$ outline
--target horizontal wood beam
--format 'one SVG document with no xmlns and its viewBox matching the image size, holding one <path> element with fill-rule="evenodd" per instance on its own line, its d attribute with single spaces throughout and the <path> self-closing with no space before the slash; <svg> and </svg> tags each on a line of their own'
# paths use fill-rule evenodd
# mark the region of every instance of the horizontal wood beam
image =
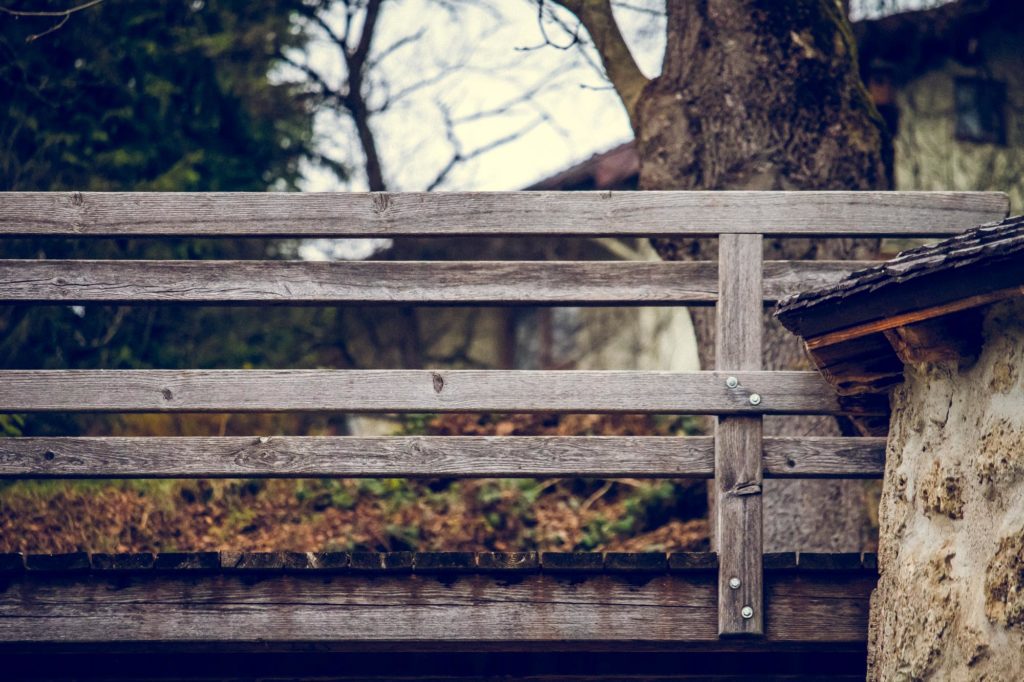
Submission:
<svg viewBox="0 0 1024 682">
<path fill-rule="evenodd" d="M 840 403 L 832 387 L 815 371 L 717 372 L 430 370 L 0 370 L 0 412 L 342 412 L 371 413 L 412 412 L 537 412 L 715 414 L 885 414 L 887 401 L 877 399 Z M 739 381 L 734 388 L 727 387 L 726 378 L 732 376 Z M 754 405 L 749 398 L 755 393 L 760 397 Z"/>
<path fill-rule="evenodd" d="M 993 303 L 1013 298 L 1024 297 L 1024 284 L 1014 286 L 974 295 L 948 303 L 918 309 L 889 316 L 885 318 L 844 328 L 818 336 L 807 338 L 805 344 L 808 350 L 814 352 L 826 347 L 840 344 L 864 337 L 950 315 Z M 1024 278 L 1024 274 L 1018 271 L 1015 277 Z"/>
<path fill-rule="evenodd" d="M 1008 215 L 1008 197 L 1003 193 L 914 192 L 665 192 L 302 193 L 0 192 L 0 236 L 148 236 L 371 237 L 477 235 L 669 235 L 712 236 L 723 233 L 760 233 L 772 235 L 949 235 Z"/>
<path fill-rule="evenodd" d="M 285 573 L 334 574 L 339 572 L 448 574 L 487 573 L 499 572 L 508 575 L 544 572 L 556 575 L 605 573 L 622 574 L 694 573 L 713 571 L 719 566 L 717 554 L 710 552 L 470 552 L 403 552 L 335 551 L 313 552 L 279 551 L 269 552 L 207 551 L 203 552 L 65 553 L 0 553 L 0 578 L 20 577 L 25 572 L 49 577 L 90 572 L 103 575 L 192 574 L 213 572 L 242 573 L 261 576 Z M 794 570 L 804 572 L 840 571 L 862 571 L 877 575 L 877 554 L 868 552 L 834 553 L 784 552 L 764 554 L 763 561 L 767 569 L 777 571 Z"/>
<path fill-rule="evenodd" d="M 764 476 L 768 478 L 866 478 L 881 479 L 884 472 L 887 439 L 883 437 L 764 437 L 763 442 L 763 458 Z"/>
<path fill-rule="evenodd" d="M 276 436 L 272 437 L 53 437 L 0 439 L 0 478 L 337 477 L 545 477 L 549 476 L 710 478 L 714 472 L 713 437 L 517 436 L 302 437 Z M 806 478 L 881 478 L 884 465 L 885 438 L 771 438 L 764 438 L 765 477 Z"/>
<path fill-rule="evenodd" d="M 544 262 L 370 261 L 346 262 L 256 261 L 5 260 L 0 260 L 0 303 L 163 303 L 380 304 L 403 303 L 452 304 L 553 304 L 572 305 L 671 304 L 712 305 L 719 298 L 716 262 Z M 871 261 L 773 261 L 765 264 L 764 302 L 770 304 L 802 288 L 834 284 L 853 271 L 870 265 Z"/>
<path fill-rule="evenodd" d="M 112 646 L 127 643 L 177 644 L 181 647 L 219 645 L 224 648 L 258 643 L 266 650 L 302 645 L 329 648 L 387 646 L 397 649 L 427 643 L 436 648 L 485 646 L 554 649 L 573 642 L 595 649 L 622 647 L 681 648 L 702 644 L 710 648 L 718 646 L 715 571 L 652 572 L 642 575 L 597 573 L 564 576 L 526 571 L 511 581 L 506 573 L 437 574 L 401 573 L 255 573 L 244 570 L 214 573 L 193 570 L 181 574 L 165 572 L 63 575 L 30 572 L 8 578 L 0 595 L 0 643 Z M 870 572 L 854 571 L 768 571 L 766 578 L 766 641 L 772 643 L 834 643 L 866 641 L 868 600 L 876 579 Z M 732 640 L 728 647 L 744 646 Z"/>
</svg>

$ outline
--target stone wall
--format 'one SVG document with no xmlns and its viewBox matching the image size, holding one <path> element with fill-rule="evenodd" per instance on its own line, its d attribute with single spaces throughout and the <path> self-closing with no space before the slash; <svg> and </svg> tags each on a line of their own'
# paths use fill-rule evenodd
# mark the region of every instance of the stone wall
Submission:
<svg viewBox="0 0 1024 682">
<path fill-rule="evenodd" d="M 869 680 L 1024 680 L 1024 300 L 993 306 L 985 315 L 983 347 L 976 362 L 906 367 L 906 382 L 893 396 L 893 416 L 880 511 L 879 584 L 872 600 L 869 642 Z"/>
</svg>

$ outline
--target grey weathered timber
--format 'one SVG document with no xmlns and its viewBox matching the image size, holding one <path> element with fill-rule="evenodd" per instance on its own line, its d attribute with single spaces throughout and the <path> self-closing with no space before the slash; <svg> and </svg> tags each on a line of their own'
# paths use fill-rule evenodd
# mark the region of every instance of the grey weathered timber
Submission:
<svg viewBox="0 0 1024 682">
<path fill-rule="evenodd" d="M 820 342 L 823 335 L 839 334 L 842 339 L 849 329 L 864 326 L 863 331 L 845 337 L 854 338 L 870 331 L 881 331 L 888 328 L 883 321 L 895 319 L 898 326 L 963 309 L 962 305 L 980 305 L 1002 299 L 990 295 L 1006 290 L 1006 297 L 1024 294 L 1024 216 L 1016 216 L 997 224 L 978 227 L 941 242 L 906 251 L 893 259 L 854 273 L 844 280 L 820 288 L 803 287 L 799 293 L 780 303 L 776 315 L 782 324 L 795 333 L 812 342 Z M 915 318 L 912 314 L 931 311 Z"/>
<path fill-rule="evenodd" d="M 763 476 L 770 478 L 881 478 L 884 471 L 886 444 L 885 437 L 768 437 L 763 439 Z"/>
<path fill-rule="evenodd" d="M 128 572 L 141 574 L 158 573 L 230 572 L 245 571 L 271 575 L 297 571 L 303 573 L 333 573 L 353 571 L 393 572 L 397 569 L 434 574 L 449 572 L 551 572 L 561 575 L 568 573 L 625 573 L 703 572 L 718 569 L 717 555 L 711 552 L 541 552 L 338 552 L 296 552 L 292 551 L 260 552 L 224 551 L 220 552 L 122 553 L 112 554 L 79 552 L 42 554 L 0 553 L 0 573 L 19 574 L 28 571 L 59 577 L 66 574 Z M 872 553 L 811 553 L 788 552 L 764 554 L 765 570 L 838 571 L 865 571 L 877 575 L 877 556 Z"/>
<path fill-rule="evenodd" d="M 16 478 L 335 477 L 536 477 L 557 475 L 591 477 L 671 477 L 712 478 L 714 471 L 714 445 L 712 437 L 515 436 L 301 437 L 284 436 L 252 437 L 25 437 L 0 439 L 0 477 Z M 885 438 L 764 438 L 764 477 L 807 478 L 880 478 L 884 467 Z"/>
<path fill-rule="evenodd" d="M 0 476 L 5 477 L 387 477 L 462 477 L 617 476 L 636 477 L 659 476 L 710 478 L 713 471 L 714 447 L 712 437 L 488 437 L 484 436 L 334 437 L 182 437 L 0 438 Z"/>
<path fill-rule="evenodd" d="M 296 261 L 141 261 L 119 260 L 0 260 L 0 301 L 23 303 L 165 303 L 372 304 L 405 303 L 448 304 L 671 304 L 710 305 L 718 299 L 717 264 L 713 262 L 574 262 L 528 261 L 511 262 L 405 261 L 312 262 Z M 764 301 L 770 304 L 803 288 L 827 286 L 872 263 L 868 261 L 775 261 L 766 263 Z"/>
<path fill-rule="evenodd" d="M 661 235 L 676 234 L 712 236 L 722 233 L 758 233 L 778 235 L 948 235 L 1008 215 L 1008 197 L 1001 193 L 916 192 L 784 192 L 668 191 L 658 192 L 301 193 L 176 193 L 14 192 L 0 193 L 0 235 L 21 236 L 58 235 L 89 236 L 298 236 L 377 237 L 431 235 Z"/>
<path fill-rule="evenodd" d="M 832 388 L 814 371 L 733 372 L 740 382 L 736 389 L 727 388 L 724 381 L 731 373 L 711 372 L 464 370 L 0 370 L 0 412 L 268 412 L 291 411 L 320 412 L 550 412 L 712 414 L 834 414 L 884 411 L 886 405 L 840 405 Z M 759 393 L 762 402 L 755 406 L 748 401 L 751 393 Z"/>
<path fill-rule="evenodd" d="M 716 545 L 719 556 L 718 605 L 718 630 L 721 635 L 764 635 L 762 548 L 762 420 L 760 416 L 719 416 L 715 423 Z M 716 310 L 716 368 L 720 371 L 760 370 L 762 358 L 762 239 L 761 235 L 721 235 L 719 247 L 719 287 L 721 294 Z M 756 397 L 762 405 L 766 397 L 756 392 Z"/>
<path fill-rule="evenodd" d="M 570 576 L 524 571 L 513 578 L 501 573 L 486 573 L 346 572 L 223 569 L 218 573 L 187 572 L 184 576 L 166 572 L 64 575 L 21 573 L 4 578 L 6 587 L 0 594 L 0 641 L 7 643 L 44 643 L 103 646 L 118 643 L 159 643 L 235 645 L 258 642 L 268 649 L 296 644 L 355 649 L 371 644 L 401 648 L 417 642 L 430 642 L 430 648 L 510 645 L 519 648 L 550 649 L 571 642 L 596 649 L 615 646 L 673 648 L 701 644 L 718 647 L 715 576 L 708 570 L 577 574 Z M 784 571 L 768 574 L 767 642 L 862 642 L 866 639 L 868 599 L 876 578 L 866 571 L 806 573 Z"/>
</svg>

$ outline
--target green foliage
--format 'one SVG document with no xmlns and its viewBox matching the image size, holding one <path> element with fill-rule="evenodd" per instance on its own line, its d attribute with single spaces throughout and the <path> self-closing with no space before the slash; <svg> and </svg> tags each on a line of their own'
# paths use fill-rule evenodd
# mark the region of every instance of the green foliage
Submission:
<svg viewBox="0 0 1024 682">
<path fill-rule="evenodd" d="M 16 437 L 22 435 L 22 429 L 24 425 L 24 416 L 16 414 L 2 414 L 0 417 L 0 436 L 9 437 Z"/>
<path fill-rule="evenodd" d="M 283 50 L 303 47 L 307 38 L 293 20 L 312 9 L 300 0 L 158 0 L 143 3 L 109 0 L 75 14 L 61 28 L 28 43 L 26 39 L 54 25 L 53 18 L 0 15 L 0 85 L 7 108 L 0 121 L 0 190 L 87 190 L 230 191 L 296 187 L 301 159 L 313 156 L 313 110 L 297 84 L 272 82 L 268 77 Z M 66 9 L 67 2 L 5 2 L 13 10 Z"/>
<path fill-rule="evenodd" d="M 0 99 L 7 107 L 0 119 L 0 190 L 99 190 L 254 191 L 296 188 L 303 159 L 314 159 L 313 109 L 301 86 L 272 76 L 283 51 L 304 48 L 308 39 L 297 20 L 317 9 L 303 0 L 156 0 L 144 3 L 108 0 L 75 14 L 57 30 L 29 42 L 25 39 L 55 25 L 54 18 L 0 15 Z M 328 335 L 338 331 L 340 311 L 320 308 L 235 308 L 0 306 L 0 366 L 7 368 L 198 368 L 315 367 L 336 362 Z M 294 257 L 294 244 L 266 240 L 134 239 L 102 240 L 40 239 L 4 241 L 2 258 L 262 259 Z M 44 434 L 118 431 L 107 418 L 83 418 L 33 415 L 24 425 L 3 417 L 2 433 Z M 67 2 L 5 2 L 12 10 L 66 9 Z"/>
</svg>

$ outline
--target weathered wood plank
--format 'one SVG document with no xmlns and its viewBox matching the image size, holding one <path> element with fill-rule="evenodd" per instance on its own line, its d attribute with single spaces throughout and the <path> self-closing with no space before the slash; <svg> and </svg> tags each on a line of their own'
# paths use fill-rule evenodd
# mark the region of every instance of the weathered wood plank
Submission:
<svg viewBox="0 0 1024 682">
<path fill-rule="evenodd" d="M 884 471 L 886 448 L 886 438 L 814 437 L 768 437 L 763 439 L 763 472 L 765 477 L 778 478 L 881 478 Z"/>
<path fill-rule="evenodd" d="M 575 572 L 598 572 L 604 569 L 604 555 L 599 552 L 541 552 L 540 559 L 543 570 L 548 573 Z"/>
<path fill-rule="evenodd" d="M 821 348 L 842 343 L 875 334 L 969 310 L 1000 301 L 1024 296 L 1024 284 L 1017 284 L 1013 286 L 970 296 L 944 304 L 915 309 L 908 312 L 894 313 L 885 318 L 844 328 L 807 339 L 806 344 L 809 350 L 815 351 Z M 1014 264 L 1014 269 L 1008 276 L 1018 280 L 1024 278 L 1018 264 Z M 894 309 L 898 304 L 905 308 L 913 304 L 904 300 L 891 305 Z M 971 285 L 978 286 L 977 280 L 962 273 L 957 274 L 971 281 Z M 950 292 L 944 292 L 940 295 L 950 298 Z M 908 298 L 914 301 L 912 293 Z"/>
<path fill-rule="evenodd" d="M 25 437 L 0 439 L 0 477 L 4 478 L 347 477 L 540 477 L 547 476 L 712 478 L 714 470 L 713 437 L 516 436 L 298 437 L 287 436 L 251 437 Z M 797 478 L 880 478 L 884 468 L 885 438 L 768 438 L 763 439 L 764 477 Z"/>
<path fill-rule="evenodd" d="M 0 301 L 23 303 L 165 303 L 374 304 L 407 303 L 452 304 L 672 304 L 711 305 L 717 300 L 717 264 L 713 262 L 690 262 L 396 261 L 322 262 L 284 261 L 0 260 Z M 867 261 L 774 261 L 766 264 L 764 302 L 769 304 L 804 288 L 826 286 L 871 263 Z"/>
<path fill-rule="evenodd" d="M 153 569 L 155 562 L 155 555 L 150 552 L 139 552 L 135 553 L 94 553 L 90 556 L 92 571 L 108 571 L 112 572 L 135 571 L 147 571 Z"/>
<path fill-rule="evenodd" d="M 715 427 L 716 545 L 719 557 L 718 602 L 718 630 L 721 635 L 763 635 L 764 629 L 762 546 L 762 420 L 760 416 L 718 416 Z M 760 370 L 762 360 L 762 239 L 761 235 L 722 235 L 719 244 L 719 288 L 721 296 L 716 309 L 716 368 L 721 371 Z M 758 393 L 747 398 L 759 404 L 764 400 Z"/>
<path fill-rule="evenodd" d="M 815 372 L 707 372 L 463 370 L 0 370 L 0 412 L 279 412 L 283 411 L 404 412 L 543 412 L 715 414 L 797 414 L 884 413 L 887 408 L 882 402 L 839 404 L 832 388 Z M 736 375 L 740 385 L 734 389 L 726 387 L 726 376 Z M 752 392 L 762 397 L 756 406 L 748 401 Z"/>
<path fill-rule="evenodd" d="M 720 233 L 892 235 L 949 235 L 1008 215 L 1008 197 L 999 193 L 913 192 L 682 192 L 304 193 L 182 193 L 0 192 L 0 235 L 21 236 L 56 235 L 91 236 L 312 236 L 499 235 L 575 234 L 579 235 L 676 234 L 712 236 Z"/>
<path fill-rule="evenodd" d="M 350 568 L 351 557 L 349 553 L 337 551 L 326 551 L 322 552 L 285 552 L 284 571 L 341 571 Z"/>
<path fill-rule="evenodd" d="M 590 574 L 596 572 L 614 573 L 631 572 L 654 573 L 704 571 L 718 568 L 718 556 L 711 552 L 542 552 L 408 552 L 296 552 L 292 551 L 262 552 L 223 551 L 219 552 L 121 553 L 31 553 L 26 556 L 20 553 L 0 554 L 0 572 L 44 571 L 50 577 L 88 572 L 128 571 L 142 573 L 157 571 L 190 574 L 199 569 L 211 572 L 251 571 L 270 575 L 296 571 L 307 573 L 318 571 L 329 573 L 350 570 L 390 572 L 397 569 L 434 574 L 450 572 L 459 573 L 502 571 L 542 571 L 560 574 L 571 572 Z M 877 572 L 877 557 L 872 553 L 812 553 L 785 552 L 764 554 L 763 563 L 766 570 L 855 571 Z"/>
<path fill-rule="evenodd" d="M 191 572 L 205 572 L 219 570 L 221 563 L 219 552 L 162 552 L 157 555 L 154 564 L 154 569 L 158 571 Z"/>
<path fill-rule="evenodd" d="M 604 558 L 604 571 L 611 573 L 644 573 L 665 572 L 668 568 L 667 554 L 651 552 L 606 552 Z"/>
<path fill-rule="evenodd" d="M 560 475 L 595 477 L 638 477 L 657 476 L 710 478 L 713 472 L 714 447 L 712 437 L 488 437 L 484 436 L 336 437 L 186 437 L 0 438 L 0 477 L 160 477 L 487 477 L 538 477 Z"/>
<path fill-rule="evenodd" d="M 0 596 L 0 642 L 81 644 L 168 643 L 227 646 L 257 642 L 269 648 L 301 643 L 340 647 L 391 643 L 396 649 L 422 641 L 441 646 L 508 643 L 544 649 L 576 642 L 594 647 L 649 643 L 669 646 L 718 645 L 714 574 L 707 571 L 644 574 L 600 574 L 564 576 L 525 572 L 510 580 L 508 575 L 489 573 L 435 575 L 410 573 L 265 573 L 257 577 L 242 571 L 177 576 L 156 571 L 146 574 L 12 574 Z M 866 572 L 784 572 L 767 574 L 767 640 L 774 643 L 827 642 L 862 642 L 866 639 L 868 600 L 875 578 Z"/>
<path fill-rule="evenodd" d="M 540 557 L 537 552 L 529 551 L 521 552 L 485 552 L 477 554 L 477 566 L 480 571 L 508 572 L 523 572 L 540 570 Z"/>
<path fill-rule="evenodd" d="M 89 571 L 91 567 L 90 558 L 88 552 L 71 552 L 67 553 L 45 554 L 31 554 L 26 557 L 25 566 L 27 571 L 50 572 L 82 572 Z"/>
<path fill-rule="evenodd" d="M 1024 293 L 1024 276 L 1021 265 L 1024 254 L 1024 216 L 1017 216 L 993 225 L 982 226 L 936 244 L 906 251 L 895 258 L 858 272 L 841 282 L 818 289 L 806 289 L 780 303 L 775 315 L 785 327 L 812 343 L 826 345 L 982 305 Z"/>
</svg>

